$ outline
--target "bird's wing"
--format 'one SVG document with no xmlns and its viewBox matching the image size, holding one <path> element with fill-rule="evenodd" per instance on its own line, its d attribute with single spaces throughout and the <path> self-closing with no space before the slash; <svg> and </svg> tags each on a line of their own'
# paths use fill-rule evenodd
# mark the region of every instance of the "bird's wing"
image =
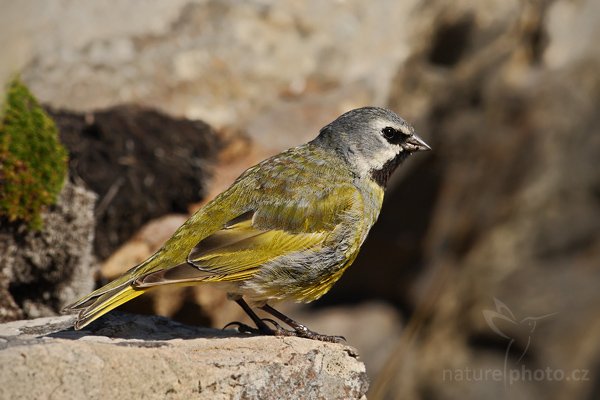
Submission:
<svg viewBox="0 0 600 400">
<path fill-rule="evenodd" d="M 185 261 L 172 267 L 155 271 L 138 278 L 133 285 L 139 288 L 174 283 L 181 283 L 199 281 L 233 281 L 246 279 L 258 271 L 261 265 L 286 255 L 325 245 L 328 240 L 332 240 L 336 229 L 350 208 L 362 202 L 360 194 L 354 185 L 338 183 L 323 191 L 306 193 L 300 196 L 279 199 L 267 195 L 263 192 L 253 199 L 254 208 L 231 219 L 215 231 L 198 242 L 189 252 Z"/>
<path fill-rule="evenodd" d="M 279 228 L 259 228 L 253 221 L 258 212 L 247 213 L 247 218 L 216 232 L 203 240 L 194 247 L 188 257 L 188 263 L 205 272 L 223 277 L 227 280 L 237 280 L 246 278 L 254 273 L 258 267 L 274 259 L 287 254 L 305 250 L 312 247 L 321 245 L 330 233 L 329 231 L 323 231 L 292 232 Z"/>
</svg>

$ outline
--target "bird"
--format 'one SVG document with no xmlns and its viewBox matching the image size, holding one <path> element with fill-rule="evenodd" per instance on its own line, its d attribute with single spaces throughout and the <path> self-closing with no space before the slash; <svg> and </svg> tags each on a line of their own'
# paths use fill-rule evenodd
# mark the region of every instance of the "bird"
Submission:
<svg viewBox="0 0 600 400">
<path fill-rule="evenodd" d="M 397 167 L 413 153 L 431 149 L 410 124 L 391 110 L 378 107 L 363 107 L 348 111 L 321 129 L 315 139 L 271 157 L 248 169 L 237 178 L 232 185 L 193 214 L 158 251 L 111 282 L 66 307 L 65 312 L 79 312 L 73 326 L 80 329 L 122 304 L 158 286 L 212 284 L 227 292 L 228 298 L 238 303 L 255 324 L 256 328 L 237 322 L 239 332 L 280 336 L 294 336 L 337 343 L 342 337 L 319 334 L 275 309 L 271 304 L 286 301 L 308 303 L 318 299 L 328 291 L 354 261 L 371 228 L 378 218 L 389 178 Z M 260 308 L 290 328 L 284 328 L 273 319 L 262 319 L 253 311 Z"/>
</svg>

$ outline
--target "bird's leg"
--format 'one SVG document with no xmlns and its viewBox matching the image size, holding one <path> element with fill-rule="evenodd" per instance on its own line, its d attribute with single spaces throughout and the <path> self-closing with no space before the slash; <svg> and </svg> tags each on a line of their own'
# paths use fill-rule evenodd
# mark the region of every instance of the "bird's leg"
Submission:
<svg viewBox="0 0 600 400">
<path fill-rule="evenodd" d="M 310 330 L 305 326 L 295 321 L 267 304 L 260 307 L 258 307 L 267 312 L 291 327 L 294 329 L 295 336 L 317 340 L 328 342 L 338 343 L 347 340 L 342 336 L 332 336 L 324 335 L 314 332 Z"/>
<path fill-rule="evenodd" d="M 261 333 L 266 335 L 285 336 L 295 336 L 295 331 L 288 331 L 284 329 L 275 321 L 271 319 L 262 319 L 254 313 L 250 306 L 241 298 L 237 299 L 234 299 L 239 306 L 246 312 L 256 325 L 258 329 L 255 329 L 245 324 L 238 322 L 233 322 L 228 324 L 223 328 L 233 325 L 237 325 L 239 331 L 249 333 Z M 266 322 L 273 324 L 274 328 L 269 327 Z"/>
</svg>

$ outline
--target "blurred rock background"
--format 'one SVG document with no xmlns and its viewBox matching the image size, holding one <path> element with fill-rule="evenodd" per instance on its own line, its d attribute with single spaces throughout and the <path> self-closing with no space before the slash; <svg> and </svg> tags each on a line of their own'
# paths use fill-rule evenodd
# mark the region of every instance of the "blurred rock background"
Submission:
<svg viewBox="0 0 600 400">
<path fill-rule="evenodd" d="M 95 213 L 113 213 L 93 246 L 102 265 L 98 284 L 121 273 L 157 249 L 189 213 L 229 185 L 245 168 L 276 152 L 314 137 L 321 126 L 350 108 L 371 104 L 390 107 L 411 121 L 435 151 L 412 157 L 394 177 L 380 217 L 359 258 L 329 295 L 310 307 L 287 306 L 287 311 L 316 330 L 345 335 L 358 349 L 372 379 L 370 398 L 433 399 L 594 399 L 600 397 L 600 202 L 600 45 L 600 3 L 593 0 L 518 0 L 338 1 L 125 1 L 91 2 L 32 0 L 0 3 L 1 80 L 16 71 L 55 116 L 71 156 L 71 180 L 80 180 L 99 195 Z M 159 290 L 127 305 L 128 309 L 170 316 L 182 322 L 218 326 L 244 317 L 220 292 L 205 287 Z M 512 371 L 560 370 L 563 376 L 522 379 L 506 380 Z M 501 371 L 501 378 L 468 375 L 467 371 Z M 113 183 L 95 172 L 112 170 Z M 184 168 L 174 170 L 175 160 L 188 160 Z M 153 125 L 138 122 L 156 114 Z M 186 145 L 193 154 L 176 150 Z"/>
</svg>

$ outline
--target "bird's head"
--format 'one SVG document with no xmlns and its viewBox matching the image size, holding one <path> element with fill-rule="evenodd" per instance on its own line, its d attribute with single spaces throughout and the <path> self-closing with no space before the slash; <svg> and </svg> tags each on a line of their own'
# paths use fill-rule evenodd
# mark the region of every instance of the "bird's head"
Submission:
<svg viewBox="0 0 600 400">
<path fill-rule="evenodd" d="M 382 186 L 386 185 L 389 177 L 399 164 L 411 153 L 431 149 L 420 137 L 415 134 L 414 129 L 410 124 L 393 112 L 384 108 L 372 107 L 365 107 L 352 110 L 345 113 L 323 128 L 313 143 L 336 151 L 349 165 L 352 170 L 361 177 L 370 177 Z"/>
</svg>

